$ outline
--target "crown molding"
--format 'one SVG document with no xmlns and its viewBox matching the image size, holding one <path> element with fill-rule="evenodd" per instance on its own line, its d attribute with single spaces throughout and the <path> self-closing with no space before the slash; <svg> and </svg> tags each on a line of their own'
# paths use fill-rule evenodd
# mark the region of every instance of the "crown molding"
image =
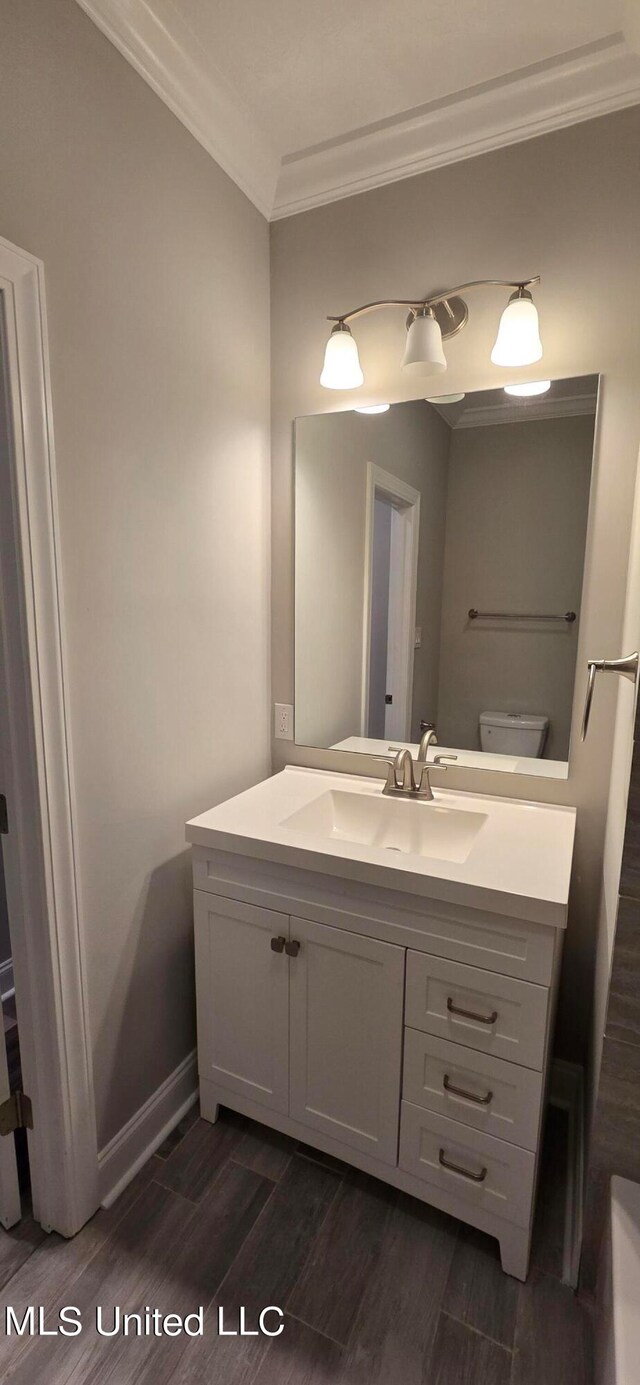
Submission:
<svg viewBox="0 0 640 1385">
<path fill-rule="evenodd" d="M 326 144 L 292 154 L 283 160 L 271 219 L 279 219 L 448 164 L 460 161 L 640 102 L 640 55 L 629 46 L 620 32 L 602 40 L 447 97 Z"/>
<path fill-rule="evenodd" d="M 279 157 L 267 142 L 262 131 L 224 76 L 201 49 L 194 35 L 174 7 L 170 27 L 154 13 L 153 0 L 76 0 L 80 6 L 172 111 L 181 122 L 268 220 L 272 211 L 280 165 Z"/>
<path fill-rule="evenodd" d="M 529 400 L 515 399 L 493 404 L 468 408 L 450 427 L 455 431 L 463 429 L 511 423 L 519 423 L 546 419 L 587 415 L 595 416 L 597 397 L 595 393 L 555 398 L 533 397 Z M 446 417 L 441 409 L 437 409 L 441 416 Z"/>
<path fill-rule="evenodd" d="M 377 187 L 515 143 L 640 102 L 640 53 L 621 33 L 473 87 L 312 148 L 279 157 L 256 120 L 218 67 L 208 58 L 174 4 L 168 25 L 165 2 L 161 18 L 154 11 L 154 0 L 76 0 L 80 6 L 266 218 L 276 220 Z"/>
</svg>

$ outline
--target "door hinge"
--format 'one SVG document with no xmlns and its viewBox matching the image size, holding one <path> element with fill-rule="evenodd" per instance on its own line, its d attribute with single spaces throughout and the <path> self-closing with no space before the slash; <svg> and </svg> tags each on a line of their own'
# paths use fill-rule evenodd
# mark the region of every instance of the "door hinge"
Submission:
<svg viewBox="0 0 640 1385">
<path fill-rule="evenodd" d="M 5 794 L 0 794 L 0 834 L 5 835 L 9 833 L 7 802 Z"/>
<path fill-rule="evenodd" d="M 8 1135 L 19 1129 L 26 1128 L 33 1129 L 32 1103 L 30 1098 L 22 1092 L 18 1091 L 10 1096 L 5 1102 L 0 1105 L 0 1136 Z"/>
</svg>

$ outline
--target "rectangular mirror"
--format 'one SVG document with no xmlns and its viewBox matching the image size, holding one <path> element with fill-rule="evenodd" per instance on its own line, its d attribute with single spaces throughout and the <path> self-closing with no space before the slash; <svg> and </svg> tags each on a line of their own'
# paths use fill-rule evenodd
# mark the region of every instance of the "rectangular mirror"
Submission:
<svg viewBox="0 0 640 1385">
<path fill-rule="evenodd" d="M 592 464 L 598 376 L 554 380 L 545 394 L 518 398 L 498 389 L 469 393 L 451 402 L 436 398 L 392 404 L 384 413 L 337 412 L 301 418 L 295 424 L 295 735 L 297 744 L 390 756 L 405 744 L 415 753 L 423 730 L 434 727 L 438 743 L 428 754 L 453 754 L 461 765 L 559 777 L 567 776 Z"/>
</svg>

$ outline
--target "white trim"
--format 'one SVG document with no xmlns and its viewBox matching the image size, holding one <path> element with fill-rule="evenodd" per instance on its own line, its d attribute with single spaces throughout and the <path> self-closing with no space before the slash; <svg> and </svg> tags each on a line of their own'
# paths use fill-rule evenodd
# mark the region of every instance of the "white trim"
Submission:
<svg viewBox="0 0 640 1385">
<path fill-rule="evenodd" d="M 193 1050 L 101 1151 L 98 1156 L 101 1206 L 107 1207 L 111 1205 L 170 1133 L 196 1102 L 198 1097 L 197 1052 Z"/>
<path fill-rule="evenodd" d="M 621 34 L 617 34 L 439 100 L 389 120 L 345 135 L 342 139 L 292 154 L 283 162 L 271 219 L 278 219 L 522 141 L 638 103 L 640 99 L 640 57 L 629 48 Z"/>
<path fill-rule="evenodd" d="M 369 461 L 366 476 L 366 503 L 363 622 L 362 702 L 361 707 L 362 735 L 368 736 L 369 700 L 369 675 L 373 564 L 374 511 L 376 492 L 400 503 L 400 512 L 404 522 L 404 542 L 405 562 L 397 580 L 402 589 L 402 646 L 407 652 L 407 662 L 398 698 L 398 707 L 402 709 L 400 719 L 406 731 L 401 734 L 398 730 L 388 733 L 392 739 L 405 740 L 409 738 L 413 688 L 414 642 L 420 519 L 420 493 L 406 482 Z"/>
<path fill-rule="evenodd" d="M 130 0 L 76 0 L 81 7 L 203 147 L 267 219 L 272 210 L 280 160 L 265 138 L 264 132 L 232 88 L 223 73 L 203 50 L 176 8 L 172 12 L 171 25 L 154 13 L 152 2 L 132 4 Z"/>
<path fill-rule="evenodd" d="M 549 1103 L 567 1111 L 568 1125 L 567 1188 L 566 1195 L 562 1279 L 574 1288 L 577 1288 L 582 1240 L 584 1173 L 584 1074 L 582 1066 L 559 1059 L 554 1059 L 551 1065 L 549 1095 Z"/>
<path fill-rule="evenodd" d="M 258 120 L 239 97 L 219 66 L 206 54 L 176 5 L 154 14 L 154 0 L 76 0 L 81 7 L 191 133 L 267 218 L 278 219 L 616 110 L 640 102 L 640 56 L 620 32 L 354 131 L 326 143 L 280 156 L 269 143 Z"/>
<path fill-rule="evenodd" d="M 597 393 L 571 396 L 556 399 L 550 398 L 546 404 L 543 399 L 519 400 L 509 400 L 491 405 L 472 407 L 464 411 L 451 426 L 453 430 L 510 423 L 517 423 L 556 418 L 589 415 L 595 416 L 597 404 Z M 437 411 L 444 417 L 442 410 Z"/>
<path fill-rule="evenodd" d="M 58 557 L 56 491 L 43 269 L 41 262 L 0 238 L 0 298 L 4 304 L 6 361 L 4 406 L 12 433 L 7 464 L 0 469 L 2 542 L 0 546 L 0 590 L 5 678 L 0 693 L 7 700 L 0 722 L 6 730 L 9 828 L 3 847 L 15 979 L 20 1008 L 22 1066 L 25 1089 L 33 1101 L 34 1129 L 28 1136 L 35 1214 L 44 1226 L 71 1236 L 81 1227 L 97 1206 L 97 1142 L 84 965 L 78 905 L 72 774 L 65 700 L 63 622 Z"/>
<path fill-rule="evenodd" d="M 0 965 L 0 1001 L 7 999 L 15 993 L 13 963 L 12 958 L 10 958 Z"/>
</svg>

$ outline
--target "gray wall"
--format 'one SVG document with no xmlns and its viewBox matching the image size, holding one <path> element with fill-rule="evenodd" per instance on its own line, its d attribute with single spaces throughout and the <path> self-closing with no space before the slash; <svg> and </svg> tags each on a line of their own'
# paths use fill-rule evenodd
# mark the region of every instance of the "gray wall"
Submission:
<svg viewBox="0 0 640 1385">
<path fill-rule="evenodd" d="M 640 139 L 640 108 L 636 107 L 281 220 L 272 227 L 273 589 L 272 689 L 275 700 L 287 702 L 293 699 L 292 417 L 333 409 L 336 401 L 318 383 L 326 332 L 325 316 L 383 296 L 405 297 L 476 278 L 542 274 L 536 294 L 545 345 L 544 372 L 553 377 L 603 372 L 597 432 L 593 509 L 589 525 L 574 707 L 579 716 L 584 697 L 587 657 L 617 655 L 620 649 L 640 424 L 640 342 L 630 306 L 640 291 L 640 260 L 636 251 L 640 209 L 637 150 Z M 583 1058 L 588 1028 L 617 694 L 614 679 L 601 682 L 587 743 L 573 745 L 569 781 L 550 781 L 483 771 L 449 770 L 446 783 L 473 789 L 578 805 L 578 821 L 570 912 L 556 1043 L 566 1057 Z M 367 385 L 356 402 L 405 398 L 415 390 L 400 369 L 405 333 L 403 312 L 388 311 L 359 320 L 356 334 Z M 488 388 L 503 381 L 488 359 L 504 297 L 490 289 L 473 295 L 469 327 L 448 346 L 447 391 Z M 382 773 L 380 766 L 364 758 L 298 749 L 290 743 L 274 742 L 276 768 L 287 760 Z"/>
<path fill-rule="evenodd" d="M 471 606 L 487 611 L 561 612 L 580 609 L 594 429 L 594 417 L 580 416 L 452 430 L 449 466 L 438 709 L 438 727 L 441 743 L 479 749 L 478 718 L 483 709 L 544 713 L 551 719 L 544 754 L 551 759 L 568 759 L 578 631 L 578 624 L 469 621 L 466 614 Z"/>
<path fill-rule="evenodd" d="M 189 860 L 184 845 L 184 820 L 265 775 L 268 770 L 268 359 L 268 230 L 265 221 L 72 0 L 24 0 L 3 4 L 0 52 L 0 235 L 45 261 L 57 464 L 80 895 L 100 1144 L 107 1142 L 191 1050 L 195 1041 Z"/>
<path fill-rule="evenodd" d="M 367 463 L 371 462 L 421 491 L 420 537 L 415 624 L 422 626 L 424 641 L 414 663 L 413 705 L 419 716 L 436 714 L 440 618 L 449 427 L 425 401 L 416 401 L 382 415 L 364 416 L 351 411 L 298 419 L 296 426 L 296 582 L 298 598 L 296 613 L 296 740 L 304 745 L 327 746 L 361 731 L 361 712 Z"/>
</svg>

